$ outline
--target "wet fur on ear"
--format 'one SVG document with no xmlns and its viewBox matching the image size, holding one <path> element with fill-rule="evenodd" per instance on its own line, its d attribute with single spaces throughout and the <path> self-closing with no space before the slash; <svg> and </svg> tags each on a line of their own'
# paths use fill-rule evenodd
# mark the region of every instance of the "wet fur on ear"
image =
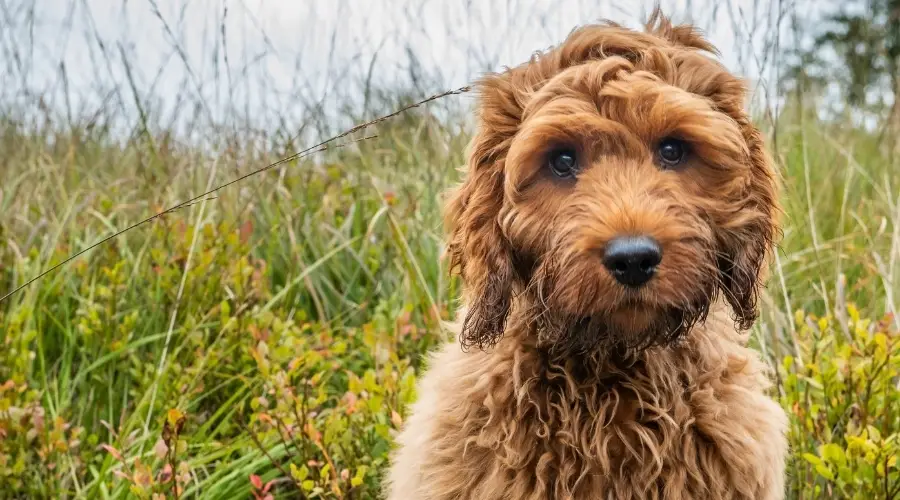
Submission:
<svg viewBox="0 0 900 500">
<path fill-rule="evenodd" d="M 726 231 L 721 231 L 719 264 L 721 287 L 732 310 L 738 327 L 742 329 L 750 328 L 758 316 L 757 303 L 765 265 L 774 245 L 774 241 L 779 231 L 777 216 L 781 212 L 777 200 L 777 181 L 772 161 L 766 150 L 762 135 L 745 117 L 738 120 L 742 127 L 748 145 L 751 176 L 746 189 L 745 201 L 739 213 L 734 216 L 734 227 Z"/>
<path fill-rule="evenodd" d="M 723 73 L 722 77 L 704 81 L 700 78 L 695 80 L 696 86 L 693 91 L 708 98 L 722 112 L 730 116 L 739 126 L 747 146 L 750 173 L 748 181 L 739 197 L 742 201 L 736 211 L 728 216 L 726 226 L 717 231 L 718 251 L 719 286 L 732 309 L 737 326 L 742 329 L 750 328 L 758 316 L 758 299 L 763 277 L 764 266 L 774 246 L 775 239 L 779 232 L 778 216 L 781 211 L 778 201 L 778 185 L 774 163 L 766 148 L 763 135 L 753 124 L 744 108 L 747 90 L 743 81 Z M 676 44 L 712 53 L 718 53 L 693 26 L 685 25 L 674 25 L 656 7 L 645 26 L 646 31 Z"/>
<path fill-rule="evenodd" d="M 445 214 L 446 224 L 450 231 L 449 254 L 452 268 L 460 272 L 465 286 L 464 297 L 467 312 L 462 325 L 460 341 L 464 348 L 475 346 L 483 349 L 494 345 L 502 336 L 511 305 L 515 276 L 509 244 L 502 234 L 497 219 L 502 205 L 503 193 L 503 174 L 497 165 L 493 165 L 488 158 L 478 155 L 477 141 L 466 179 L 449 200 Z"/>
<path fill-rule="evenodd" d="M 502 232 L 499 221 L 504 202 L 504 171 L 505 155 L 521 121 L 529 79 L 539 80 L 531 65 L 524 65 L 505 72 L 486 76 L 475 85 L 478 101 L 477 105 L 478 131 L 472 142 L 462 184 L 451 192 L 445 208 L 444 219 L 449 235 L 448 252 L 452 269 L 459 271 L 464 283 L 463 299 L 467 310 L 459 339 L 464 348 L 476 347 L 483 349 L 493 346 L 500 340 L 505 329 L 515 290 L 521 283 L 513 249 Z"/>
</svg>

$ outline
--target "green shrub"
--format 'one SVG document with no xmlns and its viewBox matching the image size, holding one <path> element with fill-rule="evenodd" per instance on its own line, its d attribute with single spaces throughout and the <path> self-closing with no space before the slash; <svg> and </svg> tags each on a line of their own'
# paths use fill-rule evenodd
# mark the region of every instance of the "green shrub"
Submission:
<svg viewBox="0 0 900 500">
<path fill-rule="evenodd" d="M 855 499 L 896 498 L 900 493 L 900 469 L 897 462 L 900 451 L 900 337 L 893 316 L 876 321 L 861 318 L 855 306 L 847 305 L 845 317 L 838 319 L 833 316 L 817 317 L 798 312 L 796 316 L 796 333 L 801 349 L 796 355 L 785 356 L 779 370 L 782 391 L 781 402 L 791 415 L 791 442 L 793 458 L 789 471 L 791 487 L 798 495 L 803 492 L 815 498 L 851 498 Z"/>
</svg>

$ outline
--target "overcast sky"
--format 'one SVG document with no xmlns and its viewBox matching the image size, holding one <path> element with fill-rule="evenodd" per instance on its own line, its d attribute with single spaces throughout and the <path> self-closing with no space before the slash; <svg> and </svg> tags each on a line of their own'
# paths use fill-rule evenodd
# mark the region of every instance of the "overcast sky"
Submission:
<svg viewBox="0 0 900 500">
<path fill-rule="evenodd" d="M 10 29 L 0 29 L 0 60 L 5 67 L 0 80 L 0 94 L 6 99 L 24 87 L 47 94 L 54 105 L 60 105 L 61 67 L 65 67 L 72 108 L 97 106 L 115 85 L 129 90 L 126 66 L 142 100 L 154 98 L 171 107 L 178 94 L 198 95 L 215 116 L 226 113 L 229 106 L 289 109 L 292 102 L 316 100 L 348 90 L 366 77 L 379 84 L 409 81 L 408 53 L 413 52 L 422 73 L 438 77 L 437 85 L 451 89 L 465 84 L 486 69 L 498 69 L 524 61 L 531 53 L 562 40 L 573 27 L 606 18 L 637 27 L 656 0 L 548 0 L 526 1 L 498 0 L 177 0 L 3 0 L 8 7 L 0 17 Z M 760 67 L 770 67 L 778 5 L 789 4 L 787 0 L 662 0 L 663 9 L 678 21 L 693 21 L 706 30 L 710 39 L 720 48 L 726 65 L 760 83 L 772 80 Z M 121 109 L 134 111 L 131 94 L 118 97 Z"/>
</svg>

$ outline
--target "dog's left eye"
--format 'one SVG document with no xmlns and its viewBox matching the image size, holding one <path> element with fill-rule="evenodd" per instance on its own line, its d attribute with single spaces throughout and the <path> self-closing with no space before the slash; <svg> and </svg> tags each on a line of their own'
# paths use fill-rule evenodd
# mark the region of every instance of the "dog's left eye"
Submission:
<svg viewBox="0 0 900 500">
<path fill-rule="evenodd" d="M 578 166 L 575 152 L 570 150 L 561 150 L 551 153 L 549 159 L 549 166 L 554 175 L 561 178 L 569 178 L 575 175 Z"/>
<path fill-rule="evenodd" d="M 665 138 L 659 144 L 657 150 L 658 157 L 663 166 L 667 168 L 671 168 L 680 165 L 685 159 L 687 150 L 687 146 L 682 140 L 671 138 Z"/>
</svg>

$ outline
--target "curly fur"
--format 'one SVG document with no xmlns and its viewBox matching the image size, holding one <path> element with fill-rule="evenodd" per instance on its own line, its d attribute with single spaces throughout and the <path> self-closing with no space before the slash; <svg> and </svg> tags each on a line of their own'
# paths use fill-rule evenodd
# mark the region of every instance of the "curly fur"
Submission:
<svg viewBox="0 0 900 500">
<path fill-rule="evenodd" d="M 716 51 L 692 26 L 674 25 L 657 10 L 641 33 L 610 23 L 579 28 L 558 46 L 517 67 L 480 80 L 479 131 L 473 143 L 465 179 L 447 203 L 449 253 L 466 285 L 458 330 L 463 349 L 451 343 L 430 357 L 430 367 L 419 383 L 419 397 L 401 433 L 385 483 L 389 500 L 650 498 L 783 499 L 787 416 L 766 394 L 770 384 L 765 364 L 748 346 L 746 331 L 755 320 L 762 269 L 777 230 L 777 179 L 761 135 L 744 111 L 745 85 L 708 55 Z M 663 246 L 663 260 L 653 281 L 636 291 L 619 286 L 599 262 L 607 241 L 620 234 L 649 234 Z M 574 180 L 554 179 L 545 168 L 548 152 L 563 146 L 576 150 L 583 166 Z M 690 158 L 677 170 L 661 169 L 653 148 L 663 137 L 677 137 L 690 145 Z"/>
</svg>

